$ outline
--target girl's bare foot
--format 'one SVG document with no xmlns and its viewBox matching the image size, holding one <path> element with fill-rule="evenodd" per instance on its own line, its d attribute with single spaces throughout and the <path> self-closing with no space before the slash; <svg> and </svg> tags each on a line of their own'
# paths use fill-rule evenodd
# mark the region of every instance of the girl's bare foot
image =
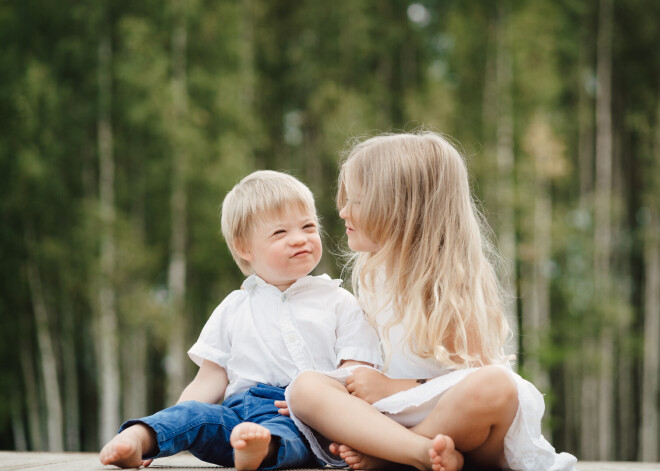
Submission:
<svg viewBox="0 0 660 471">
<path fill-rule="evenodd" d="M 262 426 L 251 422 L 245 422 L 236 426 L 232 431 L 230 437 L 230 441 L 231 445 L 234 449 L 234 461 L 236 469 L 240 471 L 254 470 L 258 469 L 271 450 L 271 435 L 269 430 Z"/>
<path fill-rule="evenodd" d="M 388 467 L 393 464 L 385 460 L 361 453 L 346 445 L 334 443 L 329 446 L 330 452 L 341 457 L 352 470 L 383 469 Z"/>
<path fill-rule="evenodd" d="M 100 460 L 103 465 L 114 465 L 123 468 L 138 468 L 143 465 L 148 465 L 151 461 L 146 462 L 142 460 L 143 452 L 148 452 L 155 442 L 154 432 L 149 428 L 141 424 L 137 424 L 127 428 L 115 437 L 103 447 L 99 456 Z"/>
<path fill-rule="evenodd" d="M 464 461 L 462 454 L 455 449 L 454 442 L 449 436 L 443 435 L 437 435 L 432 441 L 432 447 L 429 451 L 429 455 L 431 460 L 431 466 L 433 471 L 457 471 L 462 469 Z"/>
</svg>

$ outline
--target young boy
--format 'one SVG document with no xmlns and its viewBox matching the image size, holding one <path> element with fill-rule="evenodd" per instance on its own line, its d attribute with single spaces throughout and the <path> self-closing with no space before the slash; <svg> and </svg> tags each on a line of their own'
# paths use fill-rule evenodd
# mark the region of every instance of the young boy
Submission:
<svg viewBox="0 0 660 471">
<path fill-rule="evenodd" d="M 321 259 L 322 248 L 313 196 L 306 186 L 290 175 L 272 171 L 257 171 L 243 179 L 227 194 L 222 207 L 222 231 L 234 259 L 247 277 L 240 289 L 233 292 L 216 308 L 188 354 L 200 367 L 195 378 L 183 392 L 176 405 L 145 418 L 126 422 L 115 437 L 100 452 L 100 462 L 121 467 L 148 466 L 153 458 L 167 456 L 186 450 L 205 461 L 242 470 L 292 468 L 308 465 L 313 455 L 291 419 L 279 413 L 275 401 L 284 401 L 284 389 L 300 372 L 310 369 L 325 371 L 356 364 L 380 365 L 381 361 L 378 339 L 352 295 L 339 287 L 341 280 L 332 280 L 327 275 L 308 276 Z"/>
</svg>

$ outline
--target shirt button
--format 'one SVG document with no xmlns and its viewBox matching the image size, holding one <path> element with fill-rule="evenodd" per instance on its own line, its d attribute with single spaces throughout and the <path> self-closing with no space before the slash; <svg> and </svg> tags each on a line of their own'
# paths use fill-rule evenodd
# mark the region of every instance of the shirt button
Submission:
<svg viewBox="0 0 660 471">
<path fill-rule="evenodd" d="M 281 296 L 281 301 L 284 302 L 287 300 L 287 294 L 285 293 L 284 292 Z"/>
<path fill-rule="evenodd" d="M 293 343 L 296 339 L 296 338 L 295 334 L 291 333 L 289 333 L 288 335 L 287 333 L 286 339 L 288 342 Z"/>
</svg>

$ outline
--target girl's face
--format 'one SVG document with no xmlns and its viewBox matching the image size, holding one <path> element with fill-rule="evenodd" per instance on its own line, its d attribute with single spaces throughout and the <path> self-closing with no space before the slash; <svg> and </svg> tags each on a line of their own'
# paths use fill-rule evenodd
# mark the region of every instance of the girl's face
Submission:
<svg viewBox="0 0 660 471">
<path fill-rule="evenodd" d="M 361 212 L 360 191 L 349 192 L 347 187 L 346 196 L 346 203 L 339 213 L 340 217 L 345 220 L 346 232 L 348 239 L 348 244 L 351 249 L 357 252 L 375 252 L 379 250 L 379 246 L 366 235 L 361 229 L 360 220 Z"/>
</svg>

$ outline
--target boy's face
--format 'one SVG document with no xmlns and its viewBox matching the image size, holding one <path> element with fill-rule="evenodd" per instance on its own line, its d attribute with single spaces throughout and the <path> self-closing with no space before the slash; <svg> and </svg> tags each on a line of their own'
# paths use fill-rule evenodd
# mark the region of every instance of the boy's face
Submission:
<svg viewBox="0 0 660 471">
<path fill-rule="evenodd" d="M 322 246 L 318 230 L 318 226 L 314 215 L 297 208 L 289 208 L 263 222 L 258 223 L 251 239 L 241 254 L 250 264 L 255 273 L 265 281 L 283 291 L 293 284 L 296 280 L 305 276 L 311 272 L 319 262 L 322 254 Z"/>
</svg>

